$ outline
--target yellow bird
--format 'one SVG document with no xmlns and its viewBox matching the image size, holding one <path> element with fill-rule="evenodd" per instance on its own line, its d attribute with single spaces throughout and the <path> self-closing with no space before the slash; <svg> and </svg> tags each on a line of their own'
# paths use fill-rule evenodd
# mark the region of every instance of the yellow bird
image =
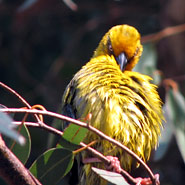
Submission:
<svg viewBox="0 0 185 185">
<path fill-rule="evenodd" d="M 157 146 L 162 124 L 163 115 L 162 110 L 162 103 L 156 90 L 156 86 L 150 83 L 152 79 L 148 76 L 131 71 L 138 61 L 142 53 L 143 48 L 140 42 L 140 35 L 134 27 L 127 25 L 119 25 L 111 28 L 103 37 L 89 62 L 78 71 L 68 85 L 63 95 L 62 104 L 63 114 L 77 119 L 84 118 L 90 113 L 92 114 L 90 124 L 109 136 L 125 145 L 145 161 L 149 159 L 151 150 Z M 97 150 L 107 156 L 108 155 L 116 156 L 120 161 L 121 167 L 129 171 L 133 165 L 137 165 L 131 157 L 120 149 L 108 142 L 100 138 L 92 132 L 88 132 L 84 142 L 88 143 L 94 140 L 98 141 L 94 147 Z M 99 168 L 105 168 L 102 163 L 94 164 L 84 164 L 82 175 L 84 178 L 81 184 L 92 185 L 106 184 L 105 180 L 100 179 L 91 169 L 92 165 Z M 87 158 L 91 157 L 89 153 L 84 152 L 83 157 Z"/>
</svg>

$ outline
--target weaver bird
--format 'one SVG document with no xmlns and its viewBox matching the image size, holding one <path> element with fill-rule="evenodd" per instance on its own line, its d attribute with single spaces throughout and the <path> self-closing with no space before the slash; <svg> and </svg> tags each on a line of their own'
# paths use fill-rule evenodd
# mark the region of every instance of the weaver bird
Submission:
<svg viewBox="0 0 185 185">
<path fill-rule="evenodd" d="M 145 161 L 149 159 L 151 150 L 157 146 L 158 138 L 161 129 L 163 116 L 161 107 L 162 105 L 160 98 L 156 90 L 156 86 L 150 83 L 152 79 L 148 76 L 131 71 L 138 61 L 142 53 L 143 48 L 140 42 L 140 35 L 134 27 L 126 25 L 119 25 L 111 28 L 103 37 L 89 62 L 83 66 L 81 70 L 77 72 L 65 90 L 62 101 L 63 114 L 77 119 L 84 118 L 90 113 L 92 114 L 90 124 L 109 136 L 125 145 Z M 118 148 L 109 142 L 100 138 L 95 134 L 89 131 L 83 142 L 88 143 L 94 140 L 98 141 L 93 147 L 100 152 L 107 156 L 108 155 L 115 156 L 119 158 L 121 166 L 126 170 L 130 170 L 131 166 L 134 165 L 134 160 L 126 153 L 122 149 Z M 94 172 L 91 171 L 91 167 L 94 166 L 100 168 L 105 168 L 102 163 L 94 164 L 85 164 L 83 168 L 83 184 L 92 185 L 106 184 L 105 181 L 96 176 Z M 88 158 L 92 156 L 88 153 L 84 151 L 83 158 Z"/>
</svg>

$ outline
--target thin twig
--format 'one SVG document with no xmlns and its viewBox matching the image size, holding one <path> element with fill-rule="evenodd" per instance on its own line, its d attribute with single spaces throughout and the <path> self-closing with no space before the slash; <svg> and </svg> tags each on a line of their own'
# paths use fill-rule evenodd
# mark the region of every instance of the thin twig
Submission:
<svg viewBox="0 0 185 185">
<path fill-rule="evenodd" d="M 184 81 L 185 79 L 185 74 L 183 75 L 171 77 L 170 78 L 176 81 Z"/>
<path fill-rule="evenodd" d="M 0 81 L 0 86 L 1 86 L 5 89 L 9 91 L 7 92 L 9 92 L 16 96 L 26 107 L 31 108 L 31 107 L 27 101 L 20 96 L 22 95 L 20 95 L 14 90 L 8 86 L 1 82 Z"/>
<path fill-rule="evenodd" d="M 5 84 L 1 82 L 0 83 L 1 88 L 2 87 L 12 94 L 16 96 L 19 100 L 21 102 L 28 108 L 31 109 L 32 108 L 30 104 L 18 93 L 14 90 Z M 40 119 L 39 118 L 35 113 L 34 116 L 37 122 L 40 122 Z"/>
<path fill-rule="evenodd" d="M 104 139 L 105 139 L 110 142 L 121 148 L 130 155 L 138 161 L 146 170 L 154 185 L 155 183 L 155 177 L 150 168 L 145 164 L 143 160 L 139 158 L 136 154 L 129 149 L 128 148 L 117 141 L 109 137 L 97 129 L 86 123 L 80 122 L 82 121 L 77 120 L 64 116 L 60 114 L 54 113 L 49 111 L 31 110 L 22 109 L 10 108 L 3 108 L 5 109 L 0 109 L 1 112 L 11 113 L 15 113 L 17 112 L 22 113 L 39 114 L 55 117 L 55 118 L 67 121 L 68 122 L 70 122 L 82 127 L 86 128 L 95 133 Z M 45 125 L 43 124 L 42 124 L 43 126 Z"/>
<path fill-rule="evenodd" d="M 185 24 L 183 24 L 179 25 L 170 27 L 168 27 L 156 33 L 147 35 L 142 37 L 141 39 L 142 43 L 155 42 L 156 42 L 164 38 L 174 35 L 178 34 L 185 31 Z"/>
</svg>

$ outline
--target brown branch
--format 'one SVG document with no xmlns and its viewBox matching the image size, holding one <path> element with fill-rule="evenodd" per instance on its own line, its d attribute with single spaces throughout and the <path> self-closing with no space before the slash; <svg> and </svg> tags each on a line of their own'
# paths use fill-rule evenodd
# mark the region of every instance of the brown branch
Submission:
<svg viewBox="0 0 185 185">
<path fill-rule="evenodd" d="M 5 84 L 1 82 L 0 83 L 1 88 L 2 87 L 9 92 L 17 97 L 19 101 L 23 103 L 23 106 L 24 104 L 27 108 L 31 109 L 32 108 L 30 104 L 20 95 L 14 90 Z M 36 120 L 36 121 L 40 122 L 40 120 L 38 116 L 34 114 L 34 116 Z"/>
<path fill-rule="evenodd" d="M 185 24 L 181 24 L 181 25 L 174 26 L 172 27 L 168 27 L 156 33 L 147 35 L 142 37 L 141 40 L 142 43 L 155 42 L 157 42 L 162 39 L 167 37 L 181 33 L 185 31 Z"/>
<path fill-rule="evenodd" d="M 17 184 L 22 185 L 41 185 L 41 183 L 28 171 L 15 155 L 8 149 L 3 140 L 1 136 L 0 137 L 0 174 L 2 177 L 8 184 L 13 185 Z"/>
<path fill-rule="evenodd" d="M 12 113 L 17 113 L 15 112 L 23 113 L 36 114 L 40 114 L 54 117 L 58 119 L 64 120 L 68 122 L 73 123 L 79 126 L 86 128 L 100 136 L 101 138 L 105 139 L 110 142 L 121 148 L 130 155 L 138 161 L 144 168 L 147 172 L 152 181 L 152 182 L 154 185 L 156 184 L 156 180 L 154 175 L 150 169 L 144 162 L 143 160 L 139 158 L 136 154 L 129 149 L 128 148 L 117 141 L 109 137 L 103 133 L 101 132 L 97 129 L 86 123 L 81 122 L 81 121 L 70 118 L 59 114 L 48 111 L 32 110 L 21 109 L 11 108 L 3 108 L 5 109 L 0 109 L 1 112 Z M 43 128 L 45 127 L 44 124 L 39 125 L 42 126 Z M 47 127 L 49 127 L 48 125 Z"/>
<path fill-rule="evenodd" d="M 174 76 L 175 77 L 170 77 L 170 79 L 172 79 L 176 81 L 184 81 L 185 79 L 185 73 L 184 75 Z"/>
</svg>

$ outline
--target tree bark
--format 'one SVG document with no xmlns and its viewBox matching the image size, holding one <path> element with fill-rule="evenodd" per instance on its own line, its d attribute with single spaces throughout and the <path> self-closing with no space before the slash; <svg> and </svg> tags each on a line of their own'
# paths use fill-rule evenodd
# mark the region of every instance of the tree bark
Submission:
<svg viewBox="0 0 185 185">
<path fill-rule="evenodd" d="M 8 184 L 13 185 L 41 185 L 41 183 L 30 173 L 28 169 L 25 168 L 25 167 L 20 161 L 9 149 L 5 144 L 0 134 L 0 175 Z"/>
</svg>

